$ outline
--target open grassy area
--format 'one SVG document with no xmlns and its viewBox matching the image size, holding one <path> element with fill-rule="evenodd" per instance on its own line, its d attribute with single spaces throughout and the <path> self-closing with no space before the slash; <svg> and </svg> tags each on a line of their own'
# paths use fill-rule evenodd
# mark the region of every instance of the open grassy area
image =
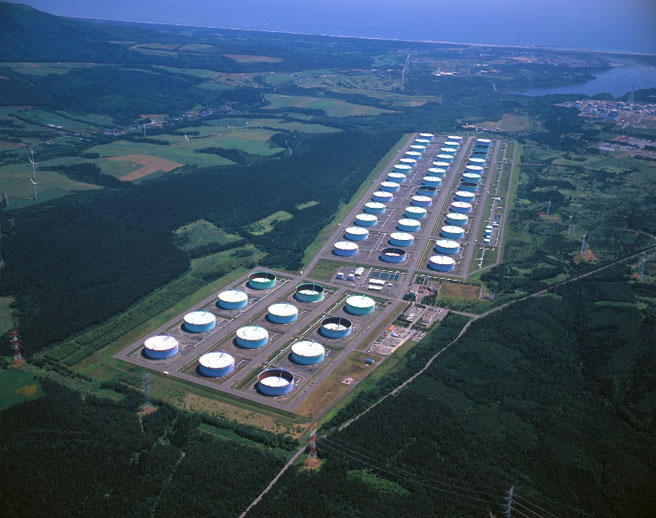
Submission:
<svg viewBox="0 0 656 518">
<path fill-rule="evenodd" d="M 246 227 L 249 232 L 254 235 L 262 235 L 271 231 L 274 229 L 276 223 L 290 219 L 294 216 L 288 212 L 281 210 L 251 224 Z"/>
<path fill-rule="evenodd" d="M 319 259 L 310 273 L 309 271 L 308 276 L 316 280 L 326 282 L 331 280 L 335 278 L 336 273 L 339 268 L 344 266 L 345 264 L 341 262 L 326 260 L 328 259 Z"/>
<path fill-rule="evenodd" d="M 300 96 L 292 96 L 277 94 L 266 94 L 265 99 L 271 103 L 264 108 L 273 110 L 282 109 L 289 107 L 313 109 L 324 111 L 328 117 L 342 117 L 366 115 L 371 116 L 379 115 L 385 113 L 391 113 L 391 111 L 370 106 L 352 103 L 335 99 Z"/>
<path fill-rule="evenodd" d="M 0 334 L 4 335 L 8 331 L 14 328 L 16 324 L 11 306 L 15 300 L 10 297 L 0 297 Z"/>
<path fill-rule="evenodd" d="M 218 244 L 222 245 L 241 239 L 236 235 L 227 233 L 222 229 L 205 220 L 198 220 L 176 230 L 175 233 L 176 242 L 182 249 L 187 250 L 210 244 Z"/>
<path fill-rule="evenodd" d="M 36 379 L 30 374 L 24 370 L 12 368 L 0 370 L 0 411 L 1 411 L 15 404 L 28 400 L 37 398 L 44 395 Z"/>
<path fill-rule="evenodd" d="M 480 286 L 474 286 L 466 284 L 456 283 L 446 281 L 441 284 L 440 292 L 440 296 L 449 297 L 460 298 L 472 300 L 479 300 Z"/>
</svg>

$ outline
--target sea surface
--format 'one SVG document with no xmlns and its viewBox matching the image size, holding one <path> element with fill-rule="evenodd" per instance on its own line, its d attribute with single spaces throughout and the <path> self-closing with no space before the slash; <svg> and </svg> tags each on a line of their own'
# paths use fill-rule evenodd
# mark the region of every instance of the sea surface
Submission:
<svg viewBox="0 0 656 518">
<path fill-rule="evenodd" d="M 656 67 L 642 66 L 627 66 L 615 68 L 599 74 L 592 80 L 582 84 L 563 86 L 545 89 L 532 89 L 521 93 L 528 96 L 539 96 L 555 94 L 584 94 L 590 96 L 607 93 L 617 98 L 622 96 L 628 92 L 633 88 L 636 90 L 650 88 L 656 88 Z"/>
</svg>

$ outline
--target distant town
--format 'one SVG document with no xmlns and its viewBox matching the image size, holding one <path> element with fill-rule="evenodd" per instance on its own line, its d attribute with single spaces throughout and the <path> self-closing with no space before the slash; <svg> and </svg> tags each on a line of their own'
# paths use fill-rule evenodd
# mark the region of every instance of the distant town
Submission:
<svg viewBox="0 0 656 518">
<path fill-rule="evenodd" d="M 656 127 L 656 104 L 637 103 L 631 102 L 586 99 L 586 100 L 567 101 L 556 105 L 580 110 L 580 116 L 601 119 L 606 119 L 624 127 L 631 127 L 647 129 Z"/>
</svg>

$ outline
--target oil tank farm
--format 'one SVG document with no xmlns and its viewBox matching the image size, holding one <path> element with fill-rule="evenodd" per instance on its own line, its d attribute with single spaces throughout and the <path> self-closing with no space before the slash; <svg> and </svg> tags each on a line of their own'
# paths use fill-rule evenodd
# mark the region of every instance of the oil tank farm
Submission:
<svg viewBox="0 0 656 518">
<path fill-rule="evenodd" d="M 385 204 L 378 202 L 373 202 L 371 201 L 364 204 L 364 212 L 370 214 L 382 214 L 385 212 L 386 208 Z"/>
<path fill-rule="evenodd" d="M 413 158 L 405 157 L 399 160 L 399 161 L 402 165 L 406 165 L 410 167 L 411 168 L 415 167 L 417 163 L 417 160 Z"/>
<path fill-rule="evenodd" d="M 472 185 L 477 185 L 480 183 L 481 179 L 481 175 L 476 173 L 469 172 L 465 172 L 462 176 L 462 183 Z"/>
<path fill-rule="evenodd" d="M 431 197 L 435 196 L 438 192 L 437 187 L 424 184 L 417 189 L 417 195 L 421 195 Z"/>
<path fill-rule="evenodd" d="M 422 180 L 423 185 L 425 185 L 435 187 L 441 186 L 442 181 L 440 177 L 434 176 L 424 176 Z"/>
<path fill-rule="evenodd" d="M 313 303 L 320 302 L 324 297 L 325 289 L 322 285 L 312 282 L 306 282 L 298 285 L 295 292 L 295 298 L 300 302 Z"/>
<path fill-rule="evenodd" d="M 291 358 L 295 363 L 302 365 L 316 365 L 322 362 L 325 357 L 325 349 L 323 345 L 313 340 L 302 340 L 292 345 Z"/>
<path fill-rule="evenodd" d="M 462 227 L 450 225 L 446 225 L 441 228 L 440 235 L 445 238 L 450 239 L 461 239 L 464 235 L 464 230 Z"/>
<path fill-rule="evenodd" d="M 417 219 L 409 218 L 403 218 L 398 221 L 397 225 L 397 229 L 403 232 L 418 232 L 421 228 L 421 223 Z"/>
<path fill-rule="evenodd" d="M 398 246 L 402 247 L 411 246 L 414 242 L 414 236 L 406 232 L 394 232 L 390 234 L 389 243 L 394 246 Z"/>
<path fill-rule="evenodd" d="M 382 191 L 390 193 L 395 193 L 399 191 L 400 189 L 400 184 L 396 182 L 395 182 L 386 181 L 381 183 L 380 187 L 380 191 Z M 376 201 L 381 201 L 379 200 L 373 200 Z M 374 195 L 376 194 L 375 192 Z"/>
<path fill-rule="evenodd" d="M 446 223 L 449 225 L 465 227 L 468 222 L 468 218 L 465 214 L 459 213 L 448 213 L 446 216 Z"/>
<path fill-rule="evenodd" d="M 362 241 L 367 239 L 369 235 L 369 231 L 365 228 L 360 226 L 352 226 L 345 229 L 344 237 L 352 241 Z"/>
<path fill-rule="evenodd" d="M 269 336 L 268 332 L 265 328 L 258 326 L 243 326 L 237 330 L 236 335 L 235 343 L 240 347 L 248 349 L 256 349 L 266 346 L 269 340 Z"/>
<path fill-rule="evenodd" d="M 260 373 L 258 376 L 257 389 L 263 394 L 269 396 L 282 396 L 290 393 L 294 387 L 294 378 L 292 373 L 284 369 L 268 369 Z"/>
<path fill-rule="evenodd" d="M 437 155 L 437 161 L 444 162 L 448 163 L 450 165 L 454 158 L 451 154 L 441 153 Z M 436 167 L 440 167 L 442 166 L 438 166 Z"/>
<path fill-rule="evenodd" d="M 346 311 L 354 315 L 367 315 L 373 313 L 375 310 L 375 300 L 367 296 L 361 295 L 352 295 L 347 298 L 345 308 Z"/>
<path fill-rule="evenodd" d="M 223 309 L 230 310 L 234 310 L 241 309 L 247 306 L 248 302 L 248 297 L 246 293 L 237 289 L 222 291 L 218 296 L 218 306 Z"/>
<path fill-rule="evenodd" d="M 447 141 L 453 141 L 461 143 L 463 137 L 460 136 L 450 135 L 448 136 L 447 137 Z"/>
<path fill-rule="evenodd" d="M 184 317 L 184 322 L 183 326 L 184 330 L 194 333 L 203 333 L 212 330 L 216 324 L 216 319 L 215 315 L 207 311 L 194 311 L 186 314 Z"/>
<path fill-rule="evenodd" d="M 356 225 L 364 227 L 371 227 L 375 226 L 378 222 L 378 217 L 374 214 L 366 213 L 363 213 L 356 215 L 355 220 Z"/>
<path fill-rule="evenodd" d="M 460 250 L 460 244 L 456 241 L 445 239 L 441 239 L 436 241 L 435 251 L 441 254 L 452 255 L 457 254 Z"/>
<path fill-rule="evenodd" d="M 234 371 L 235 360 L 231 355 L 225 352 L 217 352 L 204 353 L 199 359 L 198 371 L 204 376 L 213 378 L 224 377 L 230 374 Z"/>
<path fill-rule="evenodd" d="M 414 161 L 417 162 L 421 157 L 422 153 L 421 153 L 417 151 L 407 151 L 405 154 L 405 158 L 412 159 L 416 160 Z"/>
<path fill-rule="evenodd" d="M 418 219 L 422 219 L 427 216 L 427 212 L 425 208 L 414 206 L 410 206 L 405 209 L 404 216 L 407 218 Z"/>
<path fill-rule="evenodd" d="M 393 197 L 392 193 L 385 191 L 380 190 L 375 192 L 374 192 L 372 196 L 372 201 L 382 203 L 388 203 L 392 201 Z"/>
<path fill-rule="evenodd" d="M 348 337 L 352 331 L 352 324 L 348 319 L 341 317 L 328 317 L 322 321 L 321 326 L 319 331 L 322 336 L 332 339 L 340 339 Z"/>
<path fill-rule="evenodd" d="M 385 262 L 390 263 L 401 263 L 405 261 L 407 254 L 404 250 L 394 247 L 387 247 L 382 250 L 380 255 L 380 259 Z"/>
<path fill-rule="evenodd" d="M 452 271 L 455 266 L 455 261 L 452 257 L 441 255 L 433 255 L 429 260 L 428 268 L 438 271 L 445 272 Z"/>
<path fill-rule="evenodd" d="M 470 203 L 466 202 L 454 201 L 451 205 L 450 210 L 455 213 L 467 214 L 471 212 L 472 210 L 472 206 Z"/>
<path fill-rule="evenodd" d="M 401 173 L 394 172 L 390 172 L 387 176 L 387 181 L 390 182 L 398 183 L 399 184 L 405 182 L 406 178 L 406 175 Z"/>
<path fill-rule="evenodd" d="M 145 356 L 151 359 L 164 359 L 174 357 L 179 351 L 179 345 L 177 340 L 173 337 L 169 335 L 159 335 L 150 337 L 145 340 L 143 352 Z"/>
<path fill-rule="evenodd" d="M 357 244 L 353 242 L 349 241 L 339 241 L 334 244 L 333 249 L 333 254 L 338 256 L 345 257 L 351 257 L 356 255 L 359 248 Z"/>
<path fill-rule="evenodd" d="M 267 319 L 271 322 L 277 324 L 290 324 L 298 319 L 298 308 L 289 302 L 284 302 L 282 303 L 276 303 L 269 306 L 267 314 Z"/>
<path fill-rule="evenodd" d="M 450 162 L 445 161 L 441 160 L 437 160 L 432 163 L 434 167 L 448 171 L 450 166 Z"/>
<path fill-rule="evenodd" d="M 276 276 L 272 272 L 264 271 L 255 272 L 249 276 L 248 284 L 250 288 L 257 290 L 261 290 L 270 289 L 275 287 L 276 281 Z"/>
<path fill-rule="evenodd" d="M 411 204 L 415 206 L 416 207 L 427 207 L 431 206 L 432 202 L 432 200 L 429 196 L 423 195 L 416 195 L 411 198 Z"/>
<path fill-rule="evenodd" d="M 410 174 L 412 170 L 412 165 L 409 165 L 405 163 L 400 163 L 393 166 L 393 172 L 401 174 L 406 175 Z"/>
<path fill-rule="evenodd" d="M 442 178 L 446 175 L 447 171 L 448 170 L 438 167 L 430 167 L 427 172 L 429 176 L 432 176 L 437 177 L 441 179 Z"/>
<path fill-rule="evenodd" d="M 454 198 L 455 202 L 456 201 L 471 203 L 475 200 L 475 195 L 473 192 L 465 191 L 456 191 Z"/>
<path fill-rule="evenodd" d="M 423 139 L 428 139 L 426 140 L 432 141 L 434 137 L 435 136 L 431 133 L 419 133 L 419 137 Z"/>
</svg>

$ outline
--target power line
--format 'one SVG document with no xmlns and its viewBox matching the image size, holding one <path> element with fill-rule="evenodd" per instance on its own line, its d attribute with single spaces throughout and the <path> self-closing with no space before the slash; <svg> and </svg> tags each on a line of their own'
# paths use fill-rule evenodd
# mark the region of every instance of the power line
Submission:
<svg viewBox="0 0 656 518">
<path fill-rule="evenodd" d="M 494 503 L 484 499 L 458 493 L 457 492 L 427 484 L 418 480 L 414 480 L 407 476 L 392 472 L 394 468 L 390 466 L 386 466 L 388 469 L 383 468 L 349 454 L 338 448 L 327 444 L 325 444 L 321 447 L 326 448 L 332 451 L 368 466 L 374 469 L 405 480 L 412 483 L 418 484 L 422 486 L 427 487 L 433 490 L 451 494 L 457 496 L 457 497 L 466 499 L 489 505 L 494 505 Z"/>
<path fill-rule="evenodd" d="M 520 503 L 515 500 L 513 504 L 514 506 L 518 506 L 525 509 L 529 512 L 532 513 L 541 518 L 545 518 L 544 516 L 537 512 Z"/>
<path fill-rule="evenodd" d="M 456 488 L 473 493 L 494 498 L 498 498 L 499 494 L 486 491 L 474 489 L 459 485 L 447 480 L 457 480 L 455 479 L 443 478 L 434 476 L 430 477 L 421 474 L 416 471 L 407 470 L 400 467 L 390 466 L 384 461 L 363 454 L 339 443 L 328 439 L 324 438 L 321 440 L 327 440 L 340 448 L 344 449 L 369 460 L 389 467 L 395 470 L 400 471 L 409 475 L 419 477 L 429 481 L 447 486 Z M 411 467 L 404 464 L 398 463 L 396 464 L 409 468 Z"/>
</svg>

